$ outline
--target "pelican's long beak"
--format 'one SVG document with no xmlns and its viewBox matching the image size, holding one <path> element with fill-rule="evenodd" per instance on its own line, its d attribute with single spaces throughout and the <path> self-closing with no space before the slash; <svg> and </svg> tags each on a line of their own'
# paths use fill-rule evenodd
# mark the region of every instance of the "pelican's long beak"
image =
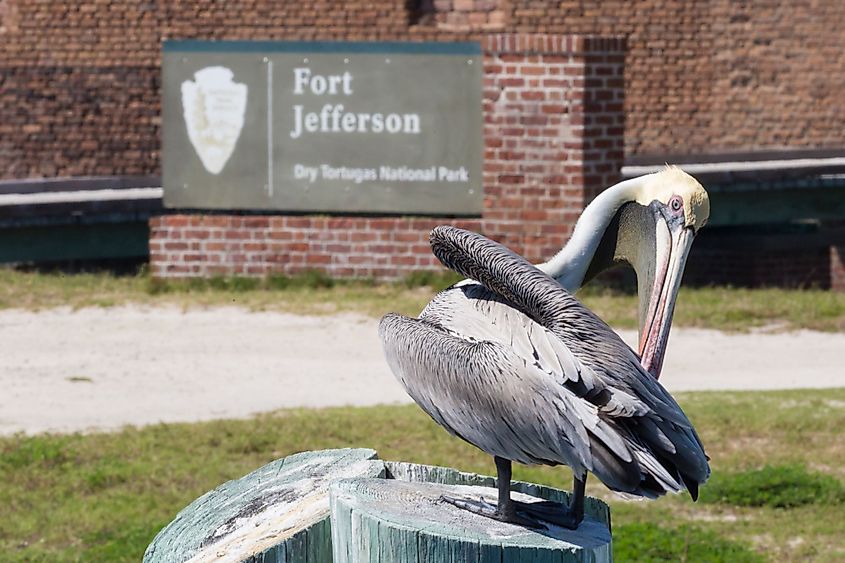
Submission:
<svg viewBox="0 0 845 563">
<path fill-rule="evenodd" d="M 672 320 L 676 298 L 688 254 L 695 235 L 694 229 L 684 226 L 682 221 L 667 220 L 661 216 L 656 223 L 654 276 L 647 311 L 641 320 L 640 329 L 639 351 L 642 366 L 656 378 L 660 376 Z"/>
</svg>

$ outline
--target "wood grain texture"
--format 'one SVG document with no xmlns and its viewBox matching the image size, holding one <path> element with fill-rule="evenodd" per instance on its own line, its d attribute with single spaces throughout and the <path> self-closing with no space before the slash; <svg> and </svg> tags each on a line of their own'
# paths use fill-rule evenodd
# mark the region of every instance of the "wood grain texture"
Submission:
<svg viewBox="0 0 845 563">
<path fill-rule="evenodd" d="M 473 485 L 493 488 L 496 486 L 494 477 L 464 472 L 451 468 L 404 462 L 384 461 L 388 479 L 393 479 L 412 482 L 423 482 L 460 485 Z M 565 491 L 532 483 L 520 481 L 512 481 L 511 486 L 512 490 L 545 500 L 567 504 L 570 500 L 570 493 Z M 610 508 L 604 501 L 591 497 L 586 497 L 584 506 L 585 515 L 605 524 L 612 531 Z"/>
<path fill-rule="evenodd" d="M 385 478 L 385 468 L 375 451 L 367 449 L 338 449 L 297 454 L 273 462 L 237 480 L 227 482 L 197 499 L 184 509 L 156 537 L 145 552 L 144 562 L 254 561 L 280 563 L 324 563 L 331 560 L 331 543 L 328 496 L 328 486 L 333 480 L 360 476 Z"/>
<path fill-rule="evenodd" d="M 606 523 L 587 516 L 577 530 L 568 530 L 550 525 L 547 530 L 537 531 L 489 519 L 458 508 L 441 500 L 442 495 L 461 496 L 496 503 L 496 490 L 487 487 L 404 481 L 384 479 L 353 478 L 337 481 L 330 486 L 334 563 L 375 563 L 424 562 L 438 563 L 571 562 L 604 562 L 612 560 L 610 531 Z M 537 502 L 537 498 L 520 493 L 512 493 L 515 499 L 525 502 Z"/>
</svg>

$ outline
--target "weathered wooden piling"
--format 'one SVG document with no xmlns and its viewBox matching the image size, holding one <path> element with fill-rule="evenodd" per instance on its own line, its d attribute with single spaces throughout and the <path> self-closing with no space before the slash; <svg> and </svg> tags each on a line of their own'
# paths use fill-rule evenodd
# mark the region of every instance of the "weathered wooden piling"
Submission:
<svg viewBox="0 0 845 563">
<path fill-rule="evenodd" d="M 469 513 L 440 500 L 442 495 L 481 497 L 495 504 L 495 479 L 447 468 L 379 460 L 375 451 L 366 449 L 344 449 L 301 453 L 271 463 L 235 481 L 224 484 L 194 501 L 157 535 L 145 553 L 144 562 L 256 561 L 277 563 L 418 562 L 434 563 L 458 561 L 471 563 L 611 561 L 610 516 L 607 504 L 592 498 L 585 499 L 585 521 L 575 532 L 552 526 L 540 531 L 502 523 Z M 513 497 L 529 503 L 533 498 L 567 503 L 568 493 L 531 483 L 513 482 Z"/>
</svg>

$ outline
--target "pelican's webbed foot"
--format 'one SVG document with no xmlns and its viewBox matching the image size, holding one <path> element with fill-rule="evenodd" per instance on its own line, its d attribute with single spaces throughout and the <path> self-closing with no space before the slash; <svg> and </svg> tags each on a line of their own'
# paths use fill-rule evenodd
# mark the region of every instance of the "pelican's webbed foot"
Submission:
<svg viewBox="0 0 845 563">
<path fill-rule="evenodd" d="M 528 517 L 517 510 L 508 510 L 500 511 L 497 505 L 488 502 L 481 497 L 477 499 L 462 497 L 454 497 L 443 495 L 441 500 L 464 510 L 486 517 L 500 521 L 535 529 L 542 529 L 547 527 L 542 521 Z"/>
<path fill-rule="evenodd" d="M 477 498 L 457 497 L 442 495 L 441 500 L 457 507 L 479 515 L 500 521 L 535 529 L 548 529 L 550 525 L 558 526 L 569 529 L 576 529 L 582 520 L 569 507 L 564 504 L 548 501 L 544 501 L 529 503 L 511 500 L 505 510 L 500 510 L 498 506 L 485 500 L 481 497 Z"/>
<path fill-rule="evenodd" d="M 542 501 L 529 503 L 512 500 L 510 495 L 511 477 L 511 461 L 498 457 L 494 457 L 497 469 L 498 504 L 494 505 L 480 497 L 476 500 L 464 497 L 441 496 L 442 500 L 459 508 L 490 518 L 535 529 L 548 529 L 550 524 L 574 530 L 583 521 L 586 474 L 583 478 L 575 477 L 573 495 L 570 506 L 550 501 Z"/>
</svg>

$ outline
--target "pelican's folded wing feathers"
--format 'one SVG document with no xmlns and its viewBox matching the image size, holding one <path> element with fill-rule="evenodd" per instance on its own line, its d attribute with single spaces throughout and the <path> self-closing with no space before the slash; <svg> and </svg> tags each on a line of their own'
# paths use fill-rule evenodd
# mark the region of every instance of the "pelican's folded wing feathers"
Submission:
<svg viewBox="0 0 845 563">
<path fill-rule="evenodd" d="M 459 339 L 482 339 L 508 346 L 513 352 L 557 384 L 557 393 L 562 388 L 598 414 L 599 424 L 576 408 L 576 417 L 581 418 L 592 439 L 593 463 L 608 451 L 621 452 L 617 461 L 623 462 L 629 455 L 622 451 L 617 440 L 621 440 L 645 472 L 637 494 L 661 494 L 665 490 L 677 490 L 674 485 L 683 481 L 693 494 L 696 487 L 688 484 L 704 482 L 709 475 L 709 466 L 700 441 L 686 415 L 660 383 L 643 369 L 636 354 L 602 321 L 547 275 L 510 250 L 478 234 L 450 227 L 437 227 L 431 234 L 432 250 L 445 265 L 471 279 L 442 292 L 421 315 Z M 595 473 L 613 489 L 608 476 L 594 469 Z M 663 468 L 662 472 L 645 469 L 656 464 Z"/>
</svg>

